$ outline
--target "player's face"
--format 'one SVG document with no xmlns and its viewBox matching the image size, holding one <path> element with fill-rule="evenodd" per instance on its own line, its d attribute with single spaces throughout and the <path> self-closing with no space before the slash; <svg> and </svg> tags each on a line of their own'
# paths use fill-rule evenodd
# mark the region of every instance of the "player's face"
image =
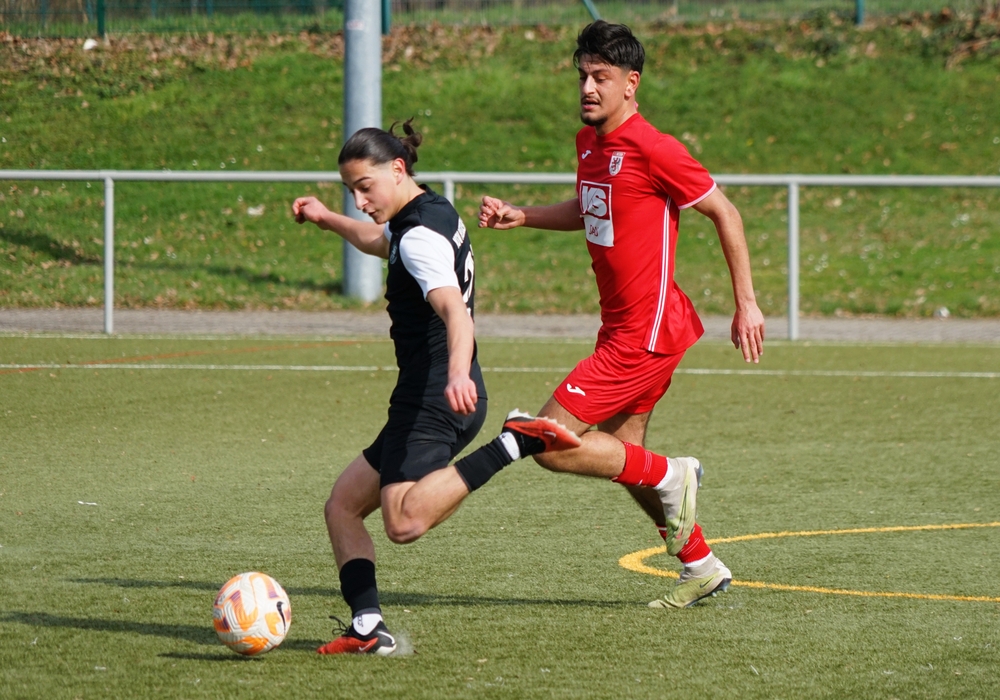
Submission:
<svg viewBox="0 0 1000 700">
<path fill-rule="evenodd" d="M 377 224 L 383 224 L 390 220 L 401 208 L 400 197 L 401 185 L 406 175 L 405 166 L 400 159 L 386 163 L 379 164 L 366 160 L 350 160 L 339 167 L 343 182 L 353 196 L 356 207 L 371 217 Z"/>
<path fill-rule="evenodd" d="M 633 100 L 638 83 L 639 73 L 610 65 L 585 55 L 581 59 L 579 65 L 579 82 L 581 117 L 582 123 L 601 129 L 608 121 L 614 122 L 627 111 L 628 106 Z"/>
</svg>

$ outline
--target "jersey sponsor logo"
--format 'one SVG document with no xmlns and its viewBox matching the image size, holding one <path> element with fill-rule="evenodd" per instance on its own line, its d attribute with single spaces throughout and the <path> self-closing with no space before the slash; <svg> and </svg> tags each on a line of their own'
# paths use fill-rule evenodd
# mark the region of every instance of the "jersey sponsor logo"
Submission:
<svg viewBox="0 0 1000 700">
<path fill-rule="evenodd" d="M 589 149 L 587 150 L 581 154 L 580 159 L 584 160 L 590 155 L 592 151 Z"/>
<path fill-rule="evenodd" d="M 601 246 L 610 247 L 614 246 L 614 231 L 611 210 L 611 185 L 586 181 L 580 181 L 580 206 L 588 241 Z"/>
<path fill-rule="evenodd" d="M 569 383 L 566 384 L 566 389 L 568 393 L 572 393 L 577 394 L 582 396 L 586 396 L 586 392 L 581 388 L 573 385 Z"/>
<path fill-rule="evenodd" d="M 625 153 L 620 151 L 614 151 L 609 164 L 609 175 L 614 176 L 620 172 L 622 166 Z"/>
<path fill-rule="evenodd" d="M 390 245 L 389 256 L 389 264 L 393 264 L 397 261 L 399 248 L 398 240 L 393 240 Z"/>
</svg>

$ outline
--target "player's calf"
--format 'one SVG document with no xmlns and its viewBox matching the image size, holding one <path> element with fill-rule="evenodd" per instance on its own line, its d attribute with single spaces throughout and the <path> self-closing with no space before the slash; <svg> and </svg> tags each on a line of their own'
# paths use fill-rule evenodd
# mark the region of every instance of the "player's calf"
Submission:
<svg viewBox="0 0 1000 700">
<path fill-rule="evenodd" d="M 625 442 L 625 464 L 621 473 L 613 481 L 627 485 L 652 487 L 657 493 L 663 506 L 665 523 L 664 528 L 667 553 L 675 557 L 684 546 L 693 531 L 696 517 L 696 498 L 703 470 L 699 461 L 692 457 L 668 458 L 649 451 L 638 445 Z"/>
</svg>

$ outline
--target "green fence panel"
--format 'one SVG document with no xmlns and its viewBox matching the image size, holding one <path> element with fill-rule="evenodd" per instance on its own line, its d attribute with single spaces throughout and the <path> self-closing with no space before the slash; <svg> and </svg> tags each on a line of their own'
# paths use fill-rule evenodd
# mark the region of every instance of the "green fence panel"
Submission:
<svg viewBox="0 0 1000 700">
<path fill-rule="evenodd" d="M 394 25 L 519 25 L 556 24 L 583 25 L 596 13 L 609 21 L 635 23 L 656 22 L 698 22 L 744 20 L 784 20 L 819 12 L 834 12 L 853 19 L 861 12 L 867 18 L 914 12 L 937 12 L 947 5 L 952 11 L 972 13 L 986 0 L 381 0 L 392 10 L 386 20 Z M 314 31 L 340 31 L 343 21 L 343 0 L 0 0 L 0 30 L 17 36 L 78 37 L 125 33 L 223 31 L 235 32 Z"/>
</svg>

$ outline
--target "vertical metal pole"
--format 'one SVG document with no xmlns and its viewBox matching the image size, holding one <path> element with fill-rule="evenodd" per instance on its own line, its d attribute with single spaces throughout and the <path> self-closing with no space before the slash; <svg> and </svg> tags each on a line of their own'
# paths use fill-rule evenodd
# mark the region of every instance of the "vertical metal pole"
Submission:
<svg viewBox="0 0 1000 700">
<path fill-rule="evenodd" d="M 865 7 L 864 0 L 856 0 L 856 25 L 860 26 L 864 23 L 865 17 Z"/>
<path fill-rule="evenodd" d="M 793 341 L 799 338 L 799 184 L 793 181 L 788 184 L 788 325 L 788 339 Z"/>
<path fill-rule="evenodd" d="M 104 180 L 104 199 L 105 203 L 104 218 L 104 270 L 105 276 L 104 283 L 104 333 L 113 334 L 114 265 L 114 180 L 109 177 Z"/>
<path fill-rule="evenodd" d="M 451 179 L 445 179 L 444 183 L 444 195 L 447 200 L 454 206 L 455 202 L 455 182 Z"/>
<path fill-rule="evenodd" d="M 97 0 L 97 14 L 98 34 L 101 38 L 105 38 L 106 34 L 106 5 L 105 0 Z"/>
<path fill-rule="evenodd" d="M 345 141 L 361 128 L 381 126 L 381 3 L 370 0 L 346 0 L 344 7 L 345 16 L 344 109 L 344 133 Z M 370 302 L 375 300 L 382 294 L 382 264 L 379 258 L 362 253 L 345 241 L 343 245 L 344 261 L 343 289 L 344 295 Z M 370 222 L 370 218 L 355 207 L 351 192 L 344 191 L 344 213 L 355 220 Z"/>
<path fill-rule="evenodd" d="M 600 15 L 597 9 L 592 0 L 582 0 L 583 3 L 594 21 L 601 19 Z"/>
<path fill-rule="evenodd" d="M 387 36 L 391 34 L 391 0 L 382 0 L 381 9 L 382 13 L 381 18 L 381 31 L 382 35 Z"/>
</svg>

